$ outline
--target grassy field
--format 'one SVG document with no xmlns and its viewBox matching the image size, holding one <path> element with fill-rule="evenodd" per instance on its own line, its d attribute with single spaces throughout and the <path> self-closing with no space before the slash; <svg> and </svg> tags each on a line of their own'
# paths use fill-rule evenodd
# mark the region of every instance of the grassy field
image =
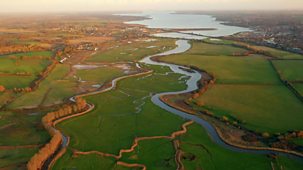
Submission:
<svg viewBox="0 0 303 170">
<path fill-rule="evenodd" d="M 0 73 L 5 74 L 27 73 L 32 74 L 28 76 L 12 76 L 0 75 L 0 84 L 6 87 L 7 89 L 28 87 L 28 86 L 32 81 L 36 79 L 37 75 L 50 64 L 49 57 L 50 59 L 51 53 L 47 51 L 43 52 L 39 52 L 21 53 L 13 55 L 8 55 L 0 56 Z M 41 58 L 26 59 L 22 59 L 23 56 L 41 56 Z M 16 56 L 13 59 L 12 56 Z"/>
<path fill-rule="evenodd" d="M 0 56 L 1 57 L 7 57 L 14 56 L 18 57 L 27 56 L 31 57 L 32 56 L 39 56 L 48 58 L 53 54 L 49 51 L 33 51 L 31 52 L 19 53 L 7 55 L 4 55 Z"/>
<path fill-rule="evenodd" d="M 48 105 L 60 103 L 65 99 L 72 96 L 77 93 L 78 89 L 78 83 L 76 79 L 72 78 L 66 78 L 66 76 L 70 70 L 69 65 L 61 65 L 61 64 L 56 66 L 56 67 L 46 79 L 42 82 L 37 90 L 33 92 L 25 94 L 13 102 L 10 106 L 12 108 L 28 106 Z M 109 67 L 100 68 L 89 70 L 78 70 L 76 75 L 81 77 L 82 80 L 88 81 L 92 81 L 96 83 L 100 83 L 101 84 L 114 78 L 120 76 L 124 74 L 121 69 Z"/>
<path fill-rule="evenodd" d="M 68 120 L 58 126 L 67 134 L 71 136 L 71 147 L 73 147 L 83 151 L 96 150 L 117 154 L 121 148 L 128 148 L 132 143 L 135 136 L 168 135 L 179 127 L 183 121 L 169 113 L 153 105 L 150 100 L 150 96 L 152 93 L 170 90 L 179 90 L 185 88 L 184 84 L 177 84 L 179 75 L 174 74 L 169 77 L 162 75 L 155 75 L 147 77 L 143 79 L 137 78 L 131 78 L 123 81 L 118 85 L 117 89 L 109 92 L 98 95 L 87 97 L 88 101 L 96 105 L 96 109 L 90 113 L 84 116 Z M 76 129 L 81 129 L 85 127 L 87 131 L 79 131 Z M 160 83 L 164 86 L 156 86 L 155 84 Z M 168 71 L 160 69 L 159 73 Z M 166 120 L 169 120 L 169 124 L 167 124 Z M 120 109 L 116 109 L 118 105 Z"/>
<path fill-rule="evenodd" d="M 178 81 L 179 75 L 173 74 L 168 77 L 158 74 L 154 74 L 151 76 L 147 76 L 136 78 L 131 78 L 121 81 L 116 89 L 112 91 L 98 95 L 87 97 L 88 101 L 96 105 L 96 109 L 87 115 L 68 120 L 58 125 L 63 132 L 71 137 L 71 142 L 70 147 L 83 151 L 88 151 L 95 150 L 109 153 L 118 154 L 118 151 L 123 148 L 129 148 L 136 136 L 170 135 L 174 131 L 179 130 L 184 120 L 153 105 L 150 100 L 150 94 L 163 91 L 176 91 L 184 88 L 184 81 L 181 85 Z M 150 169 L 176 169 L 176 165 L 174 161 L 174 151 L 172 143 L 168 140 L 158 139 L 160 140 L 141 141 L 138 148 L 132 153 L 123 154 L 122 161 L 130 163 L 141 163 L 146 165 Z M 237 167 L 237 159 L 244 162 L 239 168 L 252 166 L 264 169 L 270 167 L 270 161 L 266 156 L 235 153 L 224 149 L 214 145 L 200 126 L 195 125 L 197 130 L 189 132 L 189 135 L 201 140 L 206 141 L 209 147 L 215 148 L 213 152 L 219 151 L 217 158 L 214 163 L 222 167 L 227 163 L 233 161 L 230 167 L 234 166 Z M 71 153 L 67 153 L 60 159 L 56 165 L 57 169 L 64 167 L 81 169 L 82 165 L 79 159 L 83 158 L 84 165 L 91 161 L 96 162 L 94 155 L 72 158 Z M 156 73 L 163 73 L 169 70 L 151 67 L 157 70 Z M 208 162 L 203 162 L 203 168 L 214 169 L 209 167 Z M 105 161 L 105 166 L 109 160 L 105 160 L 99 156 L 99 161 Z M 192 166 L 200 166 L 201 162 L 195 162 Z M 194 148 L 195 151 L 200 152 L 201 150 Z M 209 158 L 203 155 L 204 160 Z M 161 84 L 161 86 L 155 86 L 155 84 Z M 85 127 L 85 131 L 79 130 Z M 99 166 L 97 162 L 95 166 Z"/>
<path fill-rule="evenodd" d="M 196 169 L 211 170 L 215 169 L 238 170 L 242 170 L 271 169 L 271 161 L 277 170 L 282 167 L 286 170 L 299 170 L 303 166 L 302 162 L 296 160 L 292 160 L 284 157 L 279 157 L 275 160 L 271 159 L 264 155 L 260 155 L 243 153 L 233 152 L 229 150 L 224 149 L 217 145 L 214 145 L 212 141 L 209 139 L 207 134 L 204 129 L 201 128 L 201 126 L 195 124 L 195 125 L 189 127 L 189 131 L 184 135 L 180 137 L 181 141 L 181 148 L 185 153 L 183 160 L 186 169 Z"/>
<path fill-rule="evenodd" d="M 115 62 L 130 61 L 134 61 L 139 60 L 144 57 L 151 54 L 155 54 L 175 47 L 175 42 L 174 40 L 164 39 L 157 39 L 157 41 L 145 42 L 147 41 L 137 41 L 133 42 L 130 44 L 119 44 L 116 46 L 107 50 L 108 51 L 98 53 L 91 57 L 87 59 L 87 61 L 92 62 Z"/>
<path fill-rule="evenodd" d="M 303 81 L 303 60 L 274 60 L 273 63 L 274 65 L 277 69 L 283 80 L 294 81 Z"/>
<path fill-rule="evenodd" d="M 170 140 L 164 139 L 155 139 L 157 140 L 152 140 L 142 141 L 139 143 L 139 147 L 136 148 L 134 152 L 124 154 L 123 157 L 122 161 L 130 163 L 137 163 L 146 165 L 147 169 L 164 170 L 173 170 L 177 169 L 177 167 L 175 161 L 175 150 L 173 144 Z"/>
<path fill-rule="evenodd" d="M 217 80 L 216 85 L 199 98 L 197 100 L 205 102 L 204 109 L 210 110 L 219 116 L 227 116 L 231 118 L 236 118 L 245 123 L 243 125 L 253 130 L 273 132 L 285 132 L 289 130 L 299 130 L 303 128 L 302 124 L 297 117 L 302 118 L 303 106 L 301 102 L 280 82 L 278 75 L 269 62 L 263 57 L 233 57 L 225 55 L 212 56 L 212 52 L 205 53 L 205 49 L 210 49 L 217 52 L 221 49 L 223 45 L 212 45 L 199 42 L 194 42 L 191 50 L 184 54 L 178 55 L 174 55 L 161 58 L 161 60 L 178 64 L 195 66 L 204 70 L 214 75 Z M 235 47 L 225 46 L 223 48 L 233 48 L 230 50 L 222 50 L 225 51 L 230 51 Z M 301 72 L 294 71 L 297 75 Z"/>
<path fill-rule="evenodd" d="M 293 85 L 296 90 L 301 94 L 302 97 L 303 95 L 303 83 L 296 83 Z"/>
<path fill-rule="evenodd" d="M 151 101 L 151 97 L 156 93 L 171 91 L 177 91 L 185 89 L 185 79 L 179 79 L 181 75 L 172 73 L 168 68 L 155 66 L 143 66 L 156 71 L 150 75 L 125 79 L 118 83 L 117 88 L 105 93 L 91 96 L 84 98 L 95 105 L 95 109 L 86 115 L 67 120 L 57 126 L 67 135 L 71 137 L 70 144 L 65 155 L 57 161 L 54 169 L 114 169 L 119 170 L 130 169 L 116 165 L 116 160 L 95 155 L 72 156 L 72 149 L 83 151 L 90 151 L 94 150 L 118 155 L 120 149 L 125 149 L 131 146 L 135 137 L 148 136 L 168 135 L 180 129 L 185 120 L 154 105 Z M 303 105 L 280 81 L 277 74 L 263 55 L 253 55 L 246 57 L 236 57 L 231 55 L 244 53 L 248 50 L 226 45 L 215 45 L 199 42 L 193 42 L 193 48 L 184 55 L 172 55 L 162 59 L 166 61 L 187 65 L 193 65 L 214 74 L 218 83 L 202 96 L 196 99 L 204 102 L 206 106 L 197 109 L 207 109 L 219 116 L 239 119 L 247 128 L 262 132 L 266 131 L 271 133 L 302 129 L 303 111 Z M 232 152 L 214 144 L 201 126 L 194 124 L 184 136 L 178 137 L 181 141 L 181 148 L 185 153 L 182 159 L 186 169 L 272 169 L 271 164 L 277 169 L 281 167 L 285 169 L 300 169 L 303 163 L 279 156 L 276 161 L 264 155 L 258 155 Z M 75 77 L 71 76 L 72 70 L 69 64 L 58 64 L 46 79 L 42 82 L 37 90 L 18 97 L 7 109 L 13 109 L 27 107 L 45 106 L 60 103 L 84 89 L 84 85 L 101 84 L 126 74 L 126 70 L 112 66 L 86 70 L 75 70 Z M 20 145 L 45 144 L 50 137 L 41 125 L 42 112 L 29 114 L 8 111 L 0 113 L 0 145 Z M 141 141 L 133 153 L 123 154 L 121 161 L 144 164 L 149 169 L 161 170 L 176 169 L 175 152 L 172 141 L 165 139 Z M 96 54 L 86 60 L 88 62 L 121 62 L 136 61 L 145 56 L 175 48 L 175 40 L 159 39 L 155 41 L 146 41 L 142 40 L 118 45 Z M 6 73 L 27 72 L 34 74 L 32 79 L 48 65 L 51 52 L 39 52 L 16 54 L 16 60 L 9 56 L 0 56 L 0 72 Z M 17 149 L 12 151 L 0 150 L 0 168 L 18 169 L 17 165 L 24 164 L 38 149 Z M 25 86 L 29 83 L 29 77 L 17 79 L 14 77 L 1 80 L 0 76 L 0 86 L 3 81 L 8 87 Z M 297 69 L 290 74 L 286 71 L 288 77 L 301 76 L 296 72 L 302 68 L 295 63 L 288 65 L 284 63 L 278 68 L 285 69 L 293 68 Z M 286 58 L 299 57 L 292 54 L 276 51 L 271 51 L 280 57 Z M 21 56 L 40 56 L 42 57 L 23 61 Z M 2 97 L 10 94 L 2 93 L 0 97 L 0 102 Z M 231 41 L 222 41 L 226 44 L 231 44 Z M 300 84 L 296 89 L 303 89 Z M 10 66 L 15 68 L 9 70 Z M 79 77 L 83 82 L 78 81 Z M 165 75 L 169 71 L 169 76 Z M 217 42 L 209 39 L 208 41 Z M 297 143 L 302 141 L 293 141 Z"/>
<path fill-rule="evenodd" d="M 248 51 L 242 48 L 240 48 L 224 45 L 214 45 L 200 42 L 199 44 L 195 43 L 193 44 L 192 49 L 186 54 L 200 55 L 217 56 L 231 56 L 234 54 L 241 54 Z"/>
<path fill-rule="evenodd" d="M 90 81 L 102 84 L 103 83 L 106 81 L 110 80 L 114 77 L 118 77 L 124 75 L 123 70 L 119 69 L 120 68 L 110 67 L 102 67 L 100 68 L 84 70 L 77 70 L 76 76 L 81 78 L 81 80 L 86 81 Z"/>
<path fill-rule="evenodd" d="M 24 149 L 6 150 L 0 150 L 0 169 L 5 169 L 3 170 L 10 169 L 26 169 L 26 164 L 29 159 L 38 151 L 38 147 L 37 149 Z M 22 167 L 19 166 L 22 165 Z"/>
<path fill-rule="evenodd" d="M 53 168 L 53 170 L 72 169 L 90 169 L 107 170 L 111 169 L 120 170 L 127 170 L 131 168 L 127 168 L 120 166 L 116 165 L 115 160 L 109 158 L 105 158 L 97 155 L 82 155 L 77 157 L 73 157 L 72 152 L 73 151 L 68 150 L 66 154 L 57 162 Z"/>
<path fill-rule="evenodd" d="M 64 76 L 69 72 L 69 66 L 67 65 L 57 65 L 56 67 L 44 81 L 42 81 L 42 82 L 37 90 L 29 93 L 27 93 L 16 99 L 9 107 L 12 108 L 16 108 L 29 106 L 32 107 L 36 107 L 41 104 L 41 103 L 45 96 L 46 95 L 47 99 L 47 103 L 43 103 L 45 104 L 49 104 L 53 103 L 60 102 L 65 98 L 71 96 L 75 93 L 76 83 L 75 81 L 64 80 Z"/>
<path fill-rule="evenodd" d="M 37 113 L 29 115 L 24 113 L 4 112 L 0 112 L 0 146 L 12 146 L 23 145 L 42 144 L 48 141 L 49 140 L 49 136 L 48 134 L 44 129 L 41 124 L 41 119 L 43 115 L 43 113 Z"/>
<path fill-rule="evenodd" d="M 41 123 L 41 120 L 44 113 L 37 113 L 31 114 L 7 112 L 0 112 L 0 146 L 14 146 L 33 145 L 37 144 L 38 145 L 42 145 L 49 141 L 50 138 L 48 133 L 46 132 Z M 0 149 L 0 169 L 26 169 L 26 163 L 34 154 L 38 152 L 39 148 L 35 148 L 13 149 Z M 22 167 L 19 166 L 22 165 Z"/>
<path fill-rule="evenodd" d="M 254 58 L 245 57 L 241 58 L 237 57 L 217 56 L 193 55 L 188 55 L 187 53 L 183 55 L 174 55 L 161 58 L 161 60 L 168 62 L 179 63 L 179 64 L 195 66 L 204 70 L 205 70 L 216 77 L 218 83 L 230 83 L 235 84 L 239 83 L 248 84 L 280 84 L 278 76 L 271 67 L 269 62 L 263 58 L 260 57 Z"/>
<path fill-rule="evenodd" d="M 244 123 L 244 126 L 257 131 L 262 132 L 266 131 L 274 133 L 275 132 L 286 132 L 289 130 L 298 130 L 303 129 L 302 121 L 303 117 L 303 105 L 285 86 L 281 85 L 270 86 L 254 85 L 227 85 L 217 84 L 196 100 L 205 102 L 205 108 L 213 112 L 219 116 L 228 116 L 230 115 Z"/>
<path fill-rule="evenodd" d="M 289 52 L 276 49 L 268 47 L 262 46 L 252 46 L 258 49 L 263 50 L 268 52 L 277 58 L 282 59 L 303 59 L 303 55 L 298 54 Z"/>
</svg>

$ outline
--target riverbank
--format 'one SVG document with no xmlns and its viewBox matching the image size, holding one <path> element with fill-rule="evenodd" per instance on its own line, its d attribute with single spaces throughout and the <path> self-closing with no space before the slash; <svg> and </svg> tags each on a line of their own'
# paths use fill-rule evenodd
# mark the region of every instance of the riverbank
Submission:
<svg viewBox="0 0 303 170">
<path fill-rule="evenodd" d="M 187 93 L 181 94 L 179 93 L 175 94 L 161 95 L 159 96 L 161 101 L 169 106 L 177 109 L 180 111 L 195 115 L 204 119 L 210 121 L 216 132 L 223 142 L 231 146 L 251 150 L 258 150 L 275 151 L 290 154 L 299 157 L 303 157 L 302 153 L 292 150 L 288 150 L 279 148 L 267 147 L 264 143 L 256 141 L 252 142 L 242 140 L 242 136 L 249 135 L 251 134 L 253 136 L 257 134 L 245 128 L 241 127 L 237 124 L 233 124 L 233 122 L 227 122 L 229 121 L 214 116 L 211 112 L 205 111 L 197 111 L 191 108 L 194 106 L 189 106 L 185 101 L 189 99 L 197 98 L 205 93 L 208 89 L 215 81 L 214 76 L 210 74 L 203 70 L 198 69 L 196 66 L 187 65 L 188 68 L 193 68 L 199 72 L 199 74 L 203 74 L 202 78 L 199 82 L 199 89 L 196 89 Z M 163 56 L 156 56 L 151 59 L 161 63 L 160 58 Z M 170 64 L 176 65 L 175 61 Z"/>
</svg>

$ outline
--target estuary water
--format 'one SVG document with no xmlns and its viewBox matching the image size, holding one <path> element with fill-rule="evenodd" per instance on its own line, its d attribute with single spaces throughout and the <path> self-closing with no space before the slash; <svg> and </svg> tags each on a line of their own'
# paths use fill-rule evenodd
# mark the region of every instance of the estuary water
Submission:
<svg viewBox="0 0 303 170">
<path fill-rule="evenodd" d="M 147 17 L 148 19 L 126 22 L 128 24 L 137 24 L 144 25 L 149 28 L 172 29 L 186 29 L 186 30 L 173 33 L 156 34 L 156 36 L 162 36 L 175 38 L 196 39 L 202 39 L 206 37 L 218 37 L 232 35 L 241 32 L 253 31 L 249 29 L 241 27 L 225 25 L 224 22 L 216 20 L 216 18 L 212 16 L 208 15 L 190 14 L 179 14 L 172 12 L 144 12 L 143 13 L 121 14 L 118 15 L 131 16 L 140 16 Z M 213 30 L 196 30 L 198 29 L 215 29 Z M 194 35 L 188 35 L 192 33 Z"/>
</svg>

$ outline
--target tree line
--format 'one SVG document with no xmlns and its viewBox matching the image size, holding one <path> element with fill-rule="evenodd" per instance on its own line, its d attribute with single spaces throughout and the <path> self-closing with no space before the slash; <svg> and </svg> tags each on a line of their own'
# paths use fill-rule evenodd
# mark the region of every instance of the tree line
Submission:
<svg viewBox="0 0 303 170">
<path fill-rule="evenodd" d="M 63 105 L 59 110 L 52 112 L 47 113 L 42 119 L 42 123 L 45 129 L 49 132 L 52 137 L 51 141 L 42 148 L 31 158 L 27 165 L 28 170 L 37 170 L 41 169 L 46 160 L 52 156 L 59 148 L 62 142 L 62 136 L 61 132 L 55 129 L 53 125 L 53 122 L 63 117 L 86 110 L 87 106 L 86 100 L 79 97 L 75 97 L 75 103 L 71 104 Z"/>
</svg>

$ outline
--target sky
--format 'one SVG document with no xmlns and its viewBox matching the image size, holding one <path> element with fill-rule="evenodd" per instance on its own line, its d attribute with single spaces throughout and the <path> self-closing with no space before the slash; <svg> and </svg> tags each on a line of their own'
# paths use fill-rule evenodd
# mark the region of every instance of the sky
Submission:
<svg viewBox="0 0 303 170">
<path fill-rule="evenodd" d="M 137 11 L 150 10 L 279 10 L 283 9 L 290 10 L 303 10 L 303 0 L 0 0 L 0 12 L 53 12 L 86 11 L 126 11 L 133 10 Z"/>
</svg>

